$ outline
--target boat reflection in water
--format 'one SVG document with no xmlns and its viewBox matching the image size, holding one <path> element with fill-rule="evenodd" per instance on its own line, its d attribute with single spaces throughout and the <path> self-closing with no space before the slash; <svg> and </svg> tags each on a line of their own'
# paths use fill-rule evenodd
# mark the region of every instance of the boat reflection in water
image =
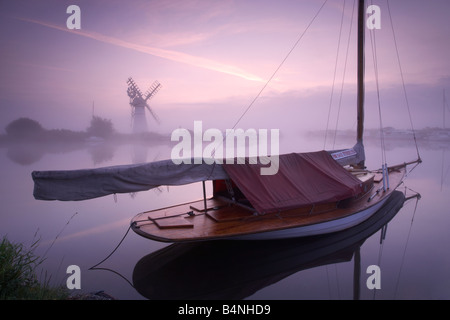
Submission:
<svg viewBox="0 0 450 320">
<path fill-rule="evenodd" d="M 136 265 L 133 272 L 133 285 L 140 294 L 149 299 L 242 299 L 299 271 L 319 266 L 348 261 L 355 255 L 354 298 L 359 299 L 359 249 L 366 239 L 385 226 L 397 213 L 402 207 L 405 201 L 405 195 L 396 190 L 389 201 L 369 219 L 353 228 L 327 235 L 285 240 L 255 241 L 223 240 L 173 244 L 142 258 Z"/>
</svg>

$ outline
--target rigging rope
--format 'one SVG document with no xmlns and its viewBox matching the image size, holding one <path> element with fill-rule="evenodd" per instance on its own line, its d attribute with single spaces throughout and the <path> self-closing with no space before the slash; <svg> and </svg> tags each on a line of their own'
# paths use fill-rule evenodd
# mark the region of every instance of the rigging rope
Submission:
<svg viewBox="0 0 450 320">
<path fill-rule="evenodd" d="M 445 110 L 446 106 L 449 112 L 450 110 L 450 108 L 447 102 L 446 97 L 445 88 L 443 91 L 443 128 L 445 131 L 446 127 L 446 111 L 445 113 L 446 109 Z"/>
<path fill-rule="evenodd" d="M 377 100 L 379 120 L 380 139 L 381 147 L 381 161 L 382 165 L 386 165 L 387 163 L 386 150 L 384 136 L 383 124 L 381 106 L 380 90 L 379 83 L 378 62 L 376 46 L 376 39 L 374 30 L 369 33 L 371 42 L 372 50 L 372 55 L 374 66 L 375 80 L 377 92 Z"/>
<path fill-rule="evenodd" d="M 390 22 L 391 27 L 395 46 L 397 59 L 399 67 L 401 77 L 402 81 L 403 91 L 405 98 L 411 127 L 415 144 L 417 155 L 419 159 L 421 159 L 420 155 L 414 127 L 411 115 L 408 97 L 406 92 L 406 88 L 404 79 L 403 72 L 400 60 L 399 52 L 396 39 L 393 22 L 389 3 L 389 0 L 386 0 Z"/>
<path fill-rule="evenodd" d="M 278 72 L 294 50 L 300 42 L 315 20 L 325 5 L 328 1 L 329 0 L 325 0 L 305 29 L 301 34 L 293 46 L 288 52 L 285 57 L 263 86 L 259 92 L 247 107 L 242 114 L 235 123 L 232 128 L 233 129 L 234 129 L 249 110 L 260 96 L 261 96 L 262 93 Z M 226 138 L 225 136 L 224 139 Z"/>
<path fill-rule="evenodd" d="M 450 113 L 450 107 L 447 101 L 445 93 L 445 88 L 444 91 L 444 104 L 447 108 Z"/>
<path fill-rule="evenodd" d="M 258 93 L 246 108 L 239 118 L 237 120 L 232 127 L 234 130 L 238 124 L 254 104 L 261 95 L 266 88 L 287 60 L 291 54 L 298 45 L 304 36 L 318 16 L 324 7 L 328 0 L 325 0 L 320 7 L 306 27 L 304 31 L 300 35 L 292 47 L 278 66 L 266 82 Z M 211 175 L 213 171 L 216 163 L 216 162 L 214 161 L 211 167 Z M 228 134 L 225 134 L 221 142 L 222 143 L 227 139 Z M 211 154 L 211 157 L 214 158 L 216 149 L 215 148 Z"/>
<path fill-rule="evenodd" d="M 345 0 L 343 1 L 343 5 L 342 12 L 340 27 L 338 41 L 336 58 L 334 72 L 332 87 L 331 93 L 330 96 L 330 101 L 329 105 L 327 122 L 326 127 L 325 133 L 324 144 L 323 148 L 325 151 L 328 130 L 330 118 L 332 102 L 334 93 L 335 82 L 337 70 L 338 61 L 339 57 L 340 45 L 342 32 L 343 24 L 345 9 Z"/>
<path fill-rule="evenodd" d="M 356 0 L 354 0 L 353 4 L 352 13 L 350 20 L 350 25 L 348 37 L 347 42 L 347 50 L 345 60 L 343 73 L 341 85 L 341 89 L 338 107 L 338 109 L 335 127 L 335 131 L 333 143 L 333 149 L 335 148 L 336 140 L 338 125 L 339 120 L 343 94 L 345 79 L 347 67 L 348 58 L 349 52 L 352 29 L 353 23 L 353 19 L 356 6 Z"/>
</svg>

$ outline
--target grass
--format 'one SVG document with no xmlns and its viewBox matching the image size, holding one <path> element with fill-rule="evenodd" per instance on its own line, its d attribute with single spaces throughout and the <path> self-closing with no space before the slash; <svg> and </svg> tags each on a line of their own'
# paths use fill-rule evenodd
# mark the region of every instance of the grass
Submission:
<svg viewBox="0 0 450 320">
<path fill-rule="evenodd" d="M 39 281 L 36 272 L 37 268 L 44 260 L 35 255 L 34 251 L 37 247 L 38 241 L 34 242 L 29 249 L 20 244 L 11 243 L 5 235 L 0 244 L 0 300 L 44 300 L 67 299 L 69 296 L 68 289 L 63 286 L 55 287 L 51 287 L 49 283 L 50 279 L 45 278 L 43 282 Z"/>
</svg>

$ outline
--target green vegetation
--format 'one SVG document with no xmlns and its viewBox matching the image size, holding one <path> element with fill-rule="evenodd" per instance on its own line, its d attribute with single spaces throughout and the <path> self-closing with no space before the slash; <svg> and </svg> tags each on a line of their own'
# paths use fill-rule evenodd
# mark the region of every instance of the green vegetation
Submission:
<svg viewBox="0 0 450 320">
<path fill-rule="evenodd" d="M 134 143 L 138 141 L 147 143 L 166 142 L 170 137 L 153 132 L 148 132 L 135 134 L 131 133 L 120 133 L 116 131 L 111 120 L 103 118 L 97 116 L 93 116 L 87 128 L 83 131 L 74 131 L 66 129 L 47 129 L 41 125 L 38 121 L 25 117 L 14 120 L 5 127 L 5 134 L 0 134 L 0 146 L 23 145 L 30 146 L 39 144 L 39 148 L 55 146 L 59 147 L 71 145 L 84 145 L 93 137 L 100 138 L 99 141 L 116 144 L 133 142 Z"/>
<path fill-rule="evenodd" d="M 38 241 L 37 241 L 28 249 L 21 244 L 16 244 L 12 243 L 4 236 L 0 244 L 0 299 L 5 300 L 19 300 L 23 299 L 34 300 L 45 300 L 64 299 L 68 298 L 69 294 L 66 288 L 62 286 L 58 287 L 51 287 L 49 284 L 49 279 L 44 281 L 43 283 L 39 282 L 36 273 L 36 268 L 44 261 L 34 254 Z"/>
<path fill-rule="evenodd" d="M 20 118 L 13 121 L 6 126 L 5 130 L 8 136 L 18 138 L 24 138 L 32 136 L 41 135 L 44 131 L 40 123 L 34 120 L 27 118 Z"/>
<path fill-rule="evenodd" d="M 85 131 L 73 131 L 65 129 L 54 129 L 48 130 L 42 127 L 38 121 L 24 117 L 14 120 L 5 127 L 6 136 L 1 139 L 16 142 L 31 142 L 29 143 L 42 142 L 48 143 L 57 142 L 82 142 L 87 138 L 91 136 L 96 136 L 106 139 L 112 137 L 115 132 L 111 120 L 105 119 L 95 116 L 93 116 L 91 120 L 90 125 Z"/>
<path fill-rule="evenodd" d="M 105 138 L 107 138 L 113 135 L 114 131 L 113 125 L 111 121 L 111 120 L 104 119 L 96 116 L 93 116 L 91 120 L 90 126 L 87 129 L 87 133 L 91 136 L 95 136 Z"/>
</svg>

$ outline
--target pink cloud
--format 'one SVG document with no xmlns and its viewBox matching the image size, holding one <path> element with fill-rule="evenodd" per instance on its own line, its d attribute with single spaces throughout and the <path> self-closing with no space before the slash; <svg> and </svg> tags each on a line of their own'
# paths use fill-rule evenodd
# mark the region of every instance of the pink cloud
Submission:
<svg viewBox="0 0 450 320">
<path fill-rule="evenodd" d="M 144 53 L 177 62 L 226 74 L 236 76 L 251 81 L 263 82 L 263 79 L 240 68 L 232 65 L 225 64 L 205 58 L 191 55 L 176 51 L 147 46 L 129 42 L 123 40 L 98 33 L 81 30 L 70 30 L 65 27 L 38 20 L 23 18 L 18 18 L 21 20 L 37 24 L 62 31 L 71 33 L 98 41 Z"/>
</svg>

